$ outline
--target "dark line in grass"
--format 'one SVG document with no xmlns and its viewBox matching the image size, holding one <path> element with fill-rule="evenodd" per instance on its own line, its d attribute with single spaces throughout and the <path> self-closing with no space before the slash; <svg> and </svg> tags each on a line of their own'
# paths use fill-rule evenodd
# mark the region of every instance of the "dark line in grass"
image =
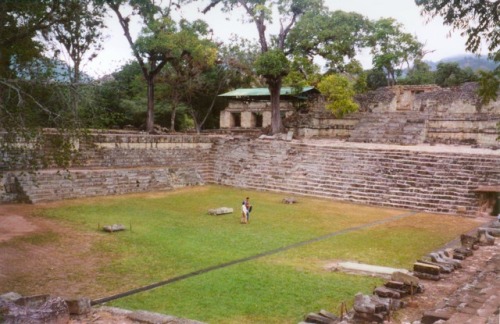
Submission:
<svg viewBox="0 0 500 324">
<path fill-rule="evenodd" d="M 97 299 L 91 301 L 91 305 L 97 305 L 114 300 L 118 299 L 166 285 L 186 279 L 202 274 L 215 270 L 224 268 L 233 265 L 256 259 L 274 254 L 302 246 L 330 238 L 339 235 L 367 228 L 393 221 L 417 214 L 417 211 L 413 211 L 399 215 L 386 219 L 341 230 L 321 236 L 308 240 L 296 243 L 251 256 L 216 265 L 202 269 L 179 276 L 155 283 L 110 296 Z"/>
</svg>

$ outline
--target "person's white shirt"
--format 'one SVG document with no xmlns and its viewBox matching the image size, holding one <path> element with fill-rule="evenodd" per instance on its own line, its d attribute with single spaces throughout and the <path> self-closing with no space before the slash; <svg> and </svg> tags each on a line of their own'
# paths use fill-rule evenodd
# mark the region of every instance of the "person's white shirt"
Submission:
<svg viewBox="0 0 500 324">
<path fill-rule="evenodd" d="M 247 210 L 245 203 L 243 203 L 242 206 L 242 212 L 246 214 L 244 215 L 246 215 L 248 211 Z"/>
</svg>

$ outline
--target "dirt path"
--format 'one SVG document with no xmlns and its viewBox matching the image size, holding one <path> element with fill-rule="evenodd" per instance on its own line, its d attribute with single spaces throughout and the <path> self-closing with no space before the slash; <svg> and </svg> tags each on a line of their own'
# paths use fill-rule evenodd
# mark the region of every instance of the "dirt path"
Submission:
<svg viewBox="0 0 500 324">
<path fill-rule="evenodd" d="M 0 293 L 14 291 L 24 295 L 49 294 L 66 297 L 81 296 L 95 296 L 100 293 L 92 279 L 96 277 L 101 263 L 99 256 L 91 252 L 92 241 L 96 238 L 94 234 L 76 232 L 63 224 L 48 219 L 32 216 L 34 205 L 0 205 Z"/>
</svg>

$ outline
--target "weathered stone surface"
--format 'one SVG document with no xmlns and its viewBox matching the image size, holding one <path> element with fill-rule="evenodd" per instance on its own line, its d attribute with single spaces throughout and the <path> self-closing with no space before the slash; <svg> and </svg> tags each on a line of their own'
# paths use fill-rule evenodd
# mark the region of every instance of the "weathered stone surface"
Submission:
<svg viewBox="0 0 500 324">
<path fill-rule="evenodd" d="M 455 270 L 454 269 L 453 265 L 445 263 L 439 262 L 435 262 L 422 260 L 418 260 L 419 263 L 430 265 L 434 266 L 439 267 L 440 273 L 447 274 L 448 274 Z"/>
<path fill-rule="evenodd" d="M 463 233 L 460 237 L 462 247 L 468 249 L 474 249 L 474 245 L 478 243 L 478 239 L 476 237 L 464 234 Z"/>
<path fill-rule="evenodd" d="M 323 316 L 319 314 L 314 313 L 310 313 L 305 317 L 305 321 L 308 323 L 325 324 L 331 324 L 336 322 L 330 318 Z"/>
<path fill-rule="evenodd" d="M 333 321 L 335 321 L 339 320 L 339 317 L 332 313 L 325 310 L 320 310 L 318 314 L 329 319 Z"/>
<path fill-rule="evenodd" d="M 0 295 L 0 300 L 2 300 L 8 302 L 14 302 L 22 298 L 22 295 L 19 294 L 14 292 L 10 292 L 8 293 L 7 293 Z"/>
<path fill-rule="evenodd" d="M 63 324 L 68 323 L 70 318 L 68 308 L 64 300 L 58 297 L 52 297 L 48 295 L 39 295 L 37 296 L 21 297 L 14 302 L 2 300 L 0 300 L 0 316 L 5 324 L 24 323 L 44 323 Z"/>
<path fill-rule="evenodd" d="M 282 199 L 282 203 L 288 204 L 292 204 L 297 203 L 297 200 L 295 198 L 291 197 L 286 197 Z"/>
<path fill-rule="evenodd" d="M 429 312 L 425 312 L 423 318 L 422 316 L 421 324 L 432 324 L 440 320 L 444 320 L 446 321 L 450 318 L 452 314 L 448 312 L 444 311 L 427 311 Z"/>
<path fill-rule="evenodd" d="M 413 275 L 400 272 L 395 272 L 391 275 L 391 279 L 394 281 L 396 281 L 404 283 L 406 285 L 414 286 L 415 287 L 419 286 L 419 279 Z"/>
<path fill-rule="evenodd" d="M 69 313 L 73 315 L 79 315 L 88 314 L 91 310 L 91 303 L 90 299 L 86 298 L 74 298 L 70 299 L 66 299 L 65 301 L 68 307 Z"/>
<path fill-rule="evenodd" d="M 373 293 L 380 297 L 386 298 L 390 298 L 399 299 L 402 297 L 400 292 L 397 291 L 390 288 L 384 287 L 376 287 Z"/>
<path fill-rule="evenodd" d="M 103 227 L 103 230 L 106 232 L 113 232 L 122 231 L 126 230 L 126 229 L 125 225 L 121 224 L 114 224 L 112 225 L 107 225 Z"/>
<path fill-rule="evenodd" d="M 478 244 L 483 245 L 494 245 L 495 243 L 495 237 L 491 235 L 491 233 L 489 229 L 485 228 L 479 228 L 478 231 Z"/>
<path fill-rule="evenodd" d="M 413 268 L 414 272 L 425 273 L 432 275 L 439 275 L 440 273 L 440 267 L 438 266 L 432 265 L 425 263 L 419 262 L 415 262 Z"/>
<path fill-rule="evenodd" d="M 225 207 L 218 207 L 220 208 L 210 209 L 208 210 L 208 214 L 211 215 L 221 215 L 233 213 L 233 208 Z"/>
<path fill-rule="evenodd" d="M 430 280 L 437 281 L 441 279 L 440 273 L 439 275 L 434 275 L 432 274 L 415 271 L 414 270 L 413 275 L 421 279 L 428 280 Z"/>
<path fill-rule="evenodd" d="M 454 253 L 457 253 L 463 255 L 464 257 L 468 257 L 473 255 L 473 253 L 472 249 L 463 247 L 459 247 L 461 248 L 456 248 L 454 249 Z"/>
</svg>

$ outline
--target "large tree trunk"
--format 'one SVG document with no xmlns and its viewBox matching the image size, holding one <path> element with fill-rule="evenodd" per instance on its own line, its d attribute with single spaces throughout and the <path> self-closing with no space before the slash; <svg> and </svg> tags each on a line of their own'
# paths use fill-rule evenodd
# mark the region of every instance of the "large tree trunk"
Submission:
<svg viewBox="0 0 500 324">
<path fill-rule="evenodd" d="M 277 134 L 281 132 L 281 123 L 280 100 L 280 91 L 282 82 L 281 78 L 276 78 L 278 79 L 267 80 L 268 86 L 270 92 L 271 102 L 271 123 L 272 135 Z"/>
<path fill-rule="evenodd" d="M 153 82 L 154 77 L 150 76 L 147 80 L 147 113 L 146 126 L 146 130 L 148 133 L 152 133 L 154 129 L 154 80 Z"/>
</svg>

